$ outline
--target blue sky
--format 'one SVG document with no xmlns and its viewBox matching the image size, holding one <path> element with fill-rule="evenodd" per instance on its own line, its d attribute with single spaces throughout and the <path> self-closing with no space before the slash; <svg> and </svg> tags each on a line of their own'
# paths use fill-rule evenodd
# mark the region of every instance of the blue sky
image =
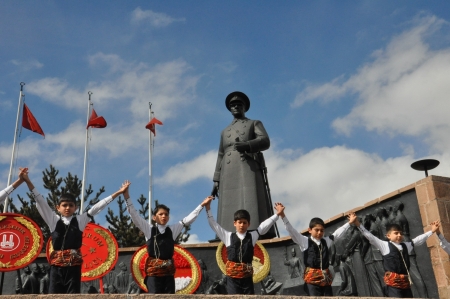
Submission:
<svg viewBox="0 0 450 299">
<path fill-rule="evenodd" d="M 449 149 L 450 39 L 450 4 L 444 1 L 195 1 L 0 1 L 0 180 L 6 185 L 9 168 L 20 82 L 25 82 L 25 101 L 45 131 L 46 139 L 25 129 L 21 135 L 18 165 L 29 166 L 33 180 L 40 183 L 42 170 L 52 164 L 65 174 L 69 171 L 82 177 L 87 99 L 91 90 L 95 110 L 107 120 L 108 128 L 92 130 L 88 180 L 95 190 L 105 185 L 107 195 L 113 193 L 125 179 L 131 180 L 131 195 L 135 199 L 148 192 L 148 131 L 144 128 L 148 120 L 148 102 L 152 102 L 155 115 L 165 124 L 157 128 L 154 162 L 155 189 L 154 198 L 171 207 L 171 218 L 174 222 L 186 215 L 210 193 L 220 133 L 233 119 L 224 106 L 225 96 L 237 89 L 247 94 L 252 102 L 247 117 L 262 120 L 272 140 L 271 148 L 265 152 L 273 200 L 285 203 L 290 221 L 300 229 L 305 228 L 310 218 L 316 216 L 326 219 L 421 179 L 425 176 L 409 167 L 416 160 L 429 157 L 441 160 L 441 165 L 429 174 L 450 176 Z M 192 227 L 192 241 L 205 241 L 214 237 L 203 213 Z M 26 187 L 15 192 L 24 195 Z M 96 221 L 106 224 L 101 215 Z M 117 210 L 117 203 L 109 205 Z"/>
</svg>

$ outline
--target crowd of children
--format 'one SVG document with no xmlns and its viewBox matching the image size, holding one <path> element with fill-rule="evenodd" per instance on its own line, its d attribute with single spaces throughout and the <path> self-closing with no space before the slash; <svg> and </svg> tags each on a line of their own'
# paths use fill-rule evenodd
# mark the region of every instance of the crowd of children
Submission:
<svg viewBox="0 0 450 299">
<path fill-rule="evenodd" d="M 205 206 L 209 225 L 226 247 L 227 251 L 226 276 L 227 294 L 254 294 L 252 261 L 255 244 L 260 235 L 265 234 L 280 217 L 293 241 L 297 244 L 303 253 L 305 290 L 309 296 L 333 296 L 331 285 L 333 278 L 329 268 L 330 248 L 335 241 L 343 236 L 346 230 L 352 225 L 356 226 L 362 234 L 383 256 L 385 291 L 387 297 L 407 298 L 412 296 L 409 274 L 410 263 L 409 254 L 414 247 L 425 243 L 430 236 L 436 232 L 443 249 L 450 255 L 450 244 L 439 231 L 440 221 L 434 221 L 431 225 L 431 230 L 415 238 L 410 242 L 404 242 L 402 229 L 399 225 L 391 224 L 386 227 L 386 241 L 380 240 L 361 225 L 355 213 L 348 214 L 348 222 L 339 228 L 328 237 L 324 237 L 325 223 L 321 218 L 312 218 L 308 227 L 309 237 L 302 235 L 291 225 L 284 212 L 285 208 L 280 202 L 275 204 L 276 213 L 261 223 L 255 231 L 247 231 L 251 221 L 249 211 L 239 210 L 235 212 L 233 221 L 236 231 L 232 232 L 223 229 L 214 219 L 209 208 L 214 196 L 207 197 L 187 216 L 176 224 L 168 225 L 170 209 L 164 205 L 157 205 L 152 212 L 153 226 L 141 217 L 134 207 L 129 195 L 130 181 L 125 181 L 118 191 L 95 204 L 87 213 L 76 215 L 77 208 L 75 196 L 63 193 L 56 204 L 57 215 L 35 188 L 28 175 L 28 168 L 22 168 L 15 182 L 0 192 L 0 203 L 24 182 L 32 193 L 38 210 L 51 231 L 53 250 L 50 255 L 50 294 L 80 293 L 82 256 L 80 252 L 83 231 L 90 220 L 90 216 L 96 215 L 118 196 L 123 193 L 132 222 L 143 232 L 146 240 L 148 258 L 145 267 L 146 276 L 145 281 L 149 293 L 158 294 L 175 294 L 175 267 L 172 259 L 174 252 L 175 240 L 185 226 L 194 222 Z"/>
</svg>

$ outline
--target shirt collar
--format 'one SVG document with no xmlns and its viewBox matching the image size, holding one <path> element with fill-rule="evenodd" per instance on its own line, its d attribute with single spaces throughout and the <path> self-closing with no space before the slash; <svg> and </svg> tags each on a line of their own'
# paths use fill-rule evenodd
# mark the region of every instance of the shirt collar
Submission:
<svg viewBox="0 0 450 299">
<path fill-rule="evenodd" d="M 310 236 L 311 240 L 313 241 L 318 245 L 320 245 L 321 244 L 321 240 L 315 239 L 314 237 Z"/>
</svg>

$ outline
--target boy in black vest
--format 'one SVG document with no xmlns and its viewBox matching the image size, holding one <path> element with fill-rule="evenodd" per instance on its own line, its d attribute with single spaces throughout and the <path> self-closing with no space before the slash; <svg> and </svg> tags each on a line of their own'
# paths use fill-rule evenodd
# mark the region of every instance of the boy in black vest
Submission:
<svg viewBox="0 0 450 299">
<path fill-rule="evenodd" d="M 306 293 L 310 296 L 332 296 L 332 290 L 331 286 L 333 278 L 328 268 L 329 268 L 330 247 L 334 241 L 341 237 L 350 225 L 347 223 L 340 227 L 329 237 L 324 237 L 325 228 L 325 224 L 323 220 L 319 218 L 312 218 L 309 224 L 308 230 L 310 237 L 304 236 L 294 229 L 285 215 L 284 211 L 284 207 L 281 203 L 277 203 L 277 206 L 283 207 L 283 211 L 279 214 L 282 220 L 285 225 L 286 229 L 294 242 L 298 244 L 304 256 L 303 260 L 305 265 L 304 280 L 305 281 L 304 288 Z"/>
<path fill-rule="evenodd" d="M 176 270 L 173 260 L 174 249 L 175 241 L 181 232 L 184 226 L 192 224 L 196 219 L 205 204 L 206 199 L 193 211 L 186 217 L 177 223 L 172 225 L 168 225 L 170 209 L 167 206 L 160 204 L 156 206 L 152 213 L 152 218 L 156 225 L 152 226 L 148 221 L 141 217 L 134 207 L 130 198 L 128 188 L 124 194 L 127 205 L 127 209 L 133 222 L 144 234 L 147 246 L 148 258 L 145 266 L 146 278 L 146 285 L 149 293 L 154 294 L 175 294 L 175 282 L 174 275 Z"/>
<path fill-rule="evenodd" d="M 0 191 L 0 204 L 4 204 L 3 203 L 8 195 L 9 195 L 16 189 L 24 182 L 23 180 L 20 176 L 22 173 L 26 173 L 28 172 L 28 168 L 19 168 L 19 177 L 18 179 L 6 188 L 4 190 Z"/>
<path fill-rule="evenodd" d="M 355 213 L 349 213 L 349 223 L 354 223 L 373 246 L 380 250 L 383 257 L 383 263 L 385 271 L 384 279 L 386 286 L 385 292 L 387 297 L 408 298 L 412 298 L 411 284 L 409 276 L 409 272 L 410 264 L 409 255 L 415 246 L 424 244 L 431 235 L 439 229 L 439 221 L 434 221 L 431 225 L 431 230 L 413 239 L 412 242 L 403 242 L 403 237 L 402 228 L 396 224 L 388 224 L 386 227 L 386 238 L 390 241 L 383 241 L 374 236 L 361 225 Z"/>
<path fill-rule="evenodd" d="M 248 211 L 244 210 L 239 210 L 234 213 L 234 225 L 237 231 L 232 233 L 222 228 L 214 219 L 210 211 L 210 202 L 215 198 L 211 196 L 204 200 L 209 224 L 219 238 L 225 245 L 227 250 L 226 279 L 227 290 L 228 294 L 254 294 L 253 275 L 253 270 L 252 263 L 254 251 L 254 247 L 260 235 L 265 234 L 278 219 L 279 212 L 276 206 L 277 213 L 261 223 L 257 229 L 251 232 L 247 231 L 250 224 L 250 215 Z"/>
<path fill-rule="evenodd" d="M 90 221 L 90 216 L 95 216 L 115 198 L 124 192 L 128 187 L 129 183 L 126 181 L 119 190 L 97 203 L 86 213 L 73 216 L 77 209 L 75 197 L 71 194 L 62 194 L 56 206 L 56 208 L 60 215 L 57 215 L 50 207 L 47 202 L 43 197 L 35 188 L 29 178 L 27 173 L 21 173 L 21 178 L 25 181 L 33 195 L 38 210 L 43 219 L 49 227 L 51 232 L 53 251 L 50 253 L 49 294 L 69 294 L 80 293 L 82 269 L 81 268 L 83 262 L 80 249 L 82 245 L 82 235 L 85 228 Z"/>
</svg>

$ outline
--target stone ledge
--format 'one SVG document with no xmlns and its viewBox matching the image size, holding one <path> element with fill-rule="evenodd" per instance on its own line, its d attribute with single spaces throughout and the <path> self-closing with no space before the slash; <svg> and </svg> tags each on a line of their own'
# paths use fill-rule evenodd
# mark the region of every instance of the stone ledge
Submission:
<svg viewBox="0 0 450 299">
<path fill-rule="evenodd" d="M 136 295 L 116 294 L 67 294 L 61 295 L 62 294 L 47 295 L 36 295 L 28 294 L 26 295 L 2 295 L 1 299 L 34 299 L 38 298 L 45 299 L 59 299 L 62 297 L 67 298 L 90 299 L 104 298 L 115 299 L 129 299 L 133 298 L 138 299 L 163 298 L 172 299 L 192 299 L 196 298 L 219 299 L 223 299 L 224 296 L 228 299 L 257 298 L 287 299 L 309 299 L 313 297 L 284 295 L 269 295 L 263 296 L 261 295 L 201 295 L 203 294 L 195 295 L 186 295 L 176 294 L 172 295 L 164 294 L 153 295 L 147 294 Z M 368 299 L 385 298 L 383 297 L 347 297 L 335 296 L 333 297 L 319 297 L 325 299 Z"/>
</svg>

